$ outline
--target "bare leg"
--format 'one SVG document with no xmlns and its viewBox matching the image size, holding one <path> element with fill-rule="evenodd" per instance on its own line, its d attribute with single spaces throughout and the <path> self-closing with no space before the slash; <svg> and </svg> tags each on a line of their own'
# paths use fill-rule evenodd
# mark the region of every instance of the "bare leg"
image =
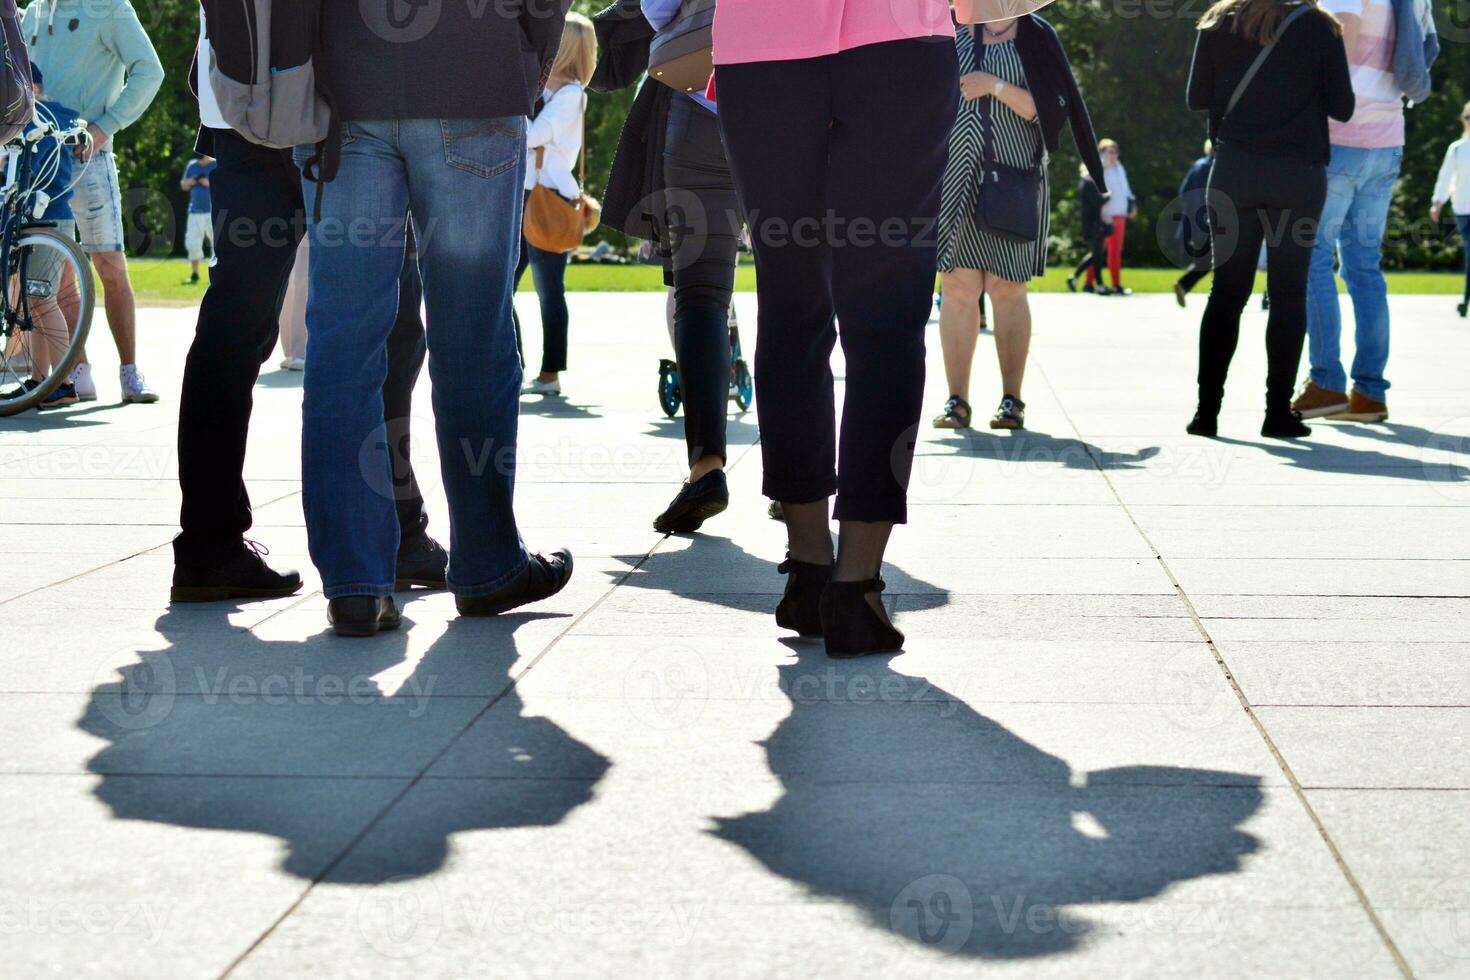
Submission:
<svg viewBox="0 0 1470 980">
<path fill-rule="evenodd" d="M 118 252 L 93 252 L 90 256 L 102 282 L 106 313 L 122 365 L 136 363 L 135 299 L 129 278 L 125 254 Z"/>
<path fill-rule="evenodd" d="M 980 328 L 979 305 L 983 282 L 983 274 L 977 270 L 957 269 L 941 275 L 942 287 L 945 298 L 940 317 L 940 334 L 949 393 L 968 401 L 973 361 Z"/>
<path fill-rule="evenodd" d="M 988 280 L 988 292 L 994 306 L 994 331 L 1004 394 L 1020 397 L 1029 350 L 1032 328 L 1026 285 L 990 276 Z"/>
<path fill-rule="evenodd" d="M 63 276 L 58 301 L 68 325 L 78 323 L 80 318 L 80 288 L 70 264 L 64 264 L 62 271 Z M 89 360 L 84 346 L 78 356 L 77 364 L 88 364 Z"/>
</svg>

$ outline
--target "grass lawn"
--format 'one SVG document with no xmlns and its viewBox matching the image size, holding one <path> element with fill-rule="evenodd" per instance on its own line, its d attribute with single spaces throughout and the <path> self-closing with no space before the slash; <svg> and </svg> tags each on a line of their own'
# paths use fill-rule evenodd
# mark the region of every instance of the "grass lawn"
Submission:
<svg viewBox="0 0 1470 980">
<path fill-rule="evenodd" d="M 133 284 L 140 305 L 165 306 L 186 306 L 198 304 L 205 287 L 183 285 L 188 275 L 188 262 L 181 260 L 139 259 L 131 262 Z M 567 279 L 569 290 L 578 292 L 599 291 L 620 292 L 659 291 L 663 289 L 661 269 L 651 266 L 583 265 L 570 266 Z M 1460 295 L 1464 281 L 1462 274 L 1455 272 L 1434 273 L 1397 272 L 1388 274 L 1390 293 Z M 1174 269 L 1133 269 L 1125 271 L 1125 283 L 1137 293 L 1168 293 L 1178 275 Z M 1038 292 L 1065 292 L 1066 269 L 1052 268 L 1044 278 L 1031 284 L 1032 290 Z M 754 267 L 747 262 L 739 268 L 737 289 L 751 293 L 755 288 Z M 528 291 L 532 288 L 528 275 L 521 290 Z M 1202 294 L 1208 287 L 1202 283 L 1196 291 Z"/>
</svg>

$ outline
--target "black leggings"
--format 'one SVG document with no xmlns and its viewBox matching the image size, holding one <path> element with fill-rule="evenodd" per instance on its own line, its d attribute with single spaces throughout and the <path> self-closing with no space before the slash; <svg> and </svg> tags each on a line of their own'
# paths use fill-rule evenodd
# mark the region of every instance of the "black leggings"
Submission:
<svg viewBox="0 0 1470 980">
<path fill-rule="evenodd" d="M 811 503 L 837 493 L 835 516 L 840 521 L 903 522 L 925 377 L 925 335 L 935 279 L 940 188 L 957 107 L 958 68 L 954 46 L 926 39 L 871 44 L 825 57 L 719 66 L 720 119 L 741 202 L 748 217 L 757 268 L 759 311 L 755 374 L 766 496 L 788 503 Z M 839 451 L 830 355 L 839 338 L 846 358 L 846 390 Z"/>
<path fill-rule="evenodd" d="M 1093 272 L 1092 280 L 1099 286 L 1103 285 L 1103 267 L 1106 256 L 1106 237 L 1099 228 L 1098 232 L 1088 239 L 1089 251 L 1074 269 L 1073 278 L 1080 276 L 1089 269 Z"/>
<path fill-rule="evenodd" d="M 1252 154 L 1221 145 L 1209 182 L 1210 223 L 1214 276 L 1200 331 L 1199 404 L 1204 413 L 1213 415 L 1220 409 L 1227 372 L 1238 342 L 1240 317 L 1251 296 L 1262 241 L 1266 243 L 1268 283 L 1271 305 L 1266 334 L 1268 361 L 1266 407 L 1268 415 L 1287 415 L 1306 333 L 1307 313 L 1306 287 L 1307 275 L 1326 192 L 1326 165 Z"/>
<path fill-rule="evenodd" d="M 731 366 L 728 313 L 735 282 L 741 215 L 716 115 L 686 96 L 676 94 L 669 113 L 663 162 L 665 187 L 662 226 L 667 235 L 666 283 L 675 289 L 674 339 L 685 415 L 685 435 L 690 465 L 706 455 L 726 459 L 726 425 Z"/>
</svg>

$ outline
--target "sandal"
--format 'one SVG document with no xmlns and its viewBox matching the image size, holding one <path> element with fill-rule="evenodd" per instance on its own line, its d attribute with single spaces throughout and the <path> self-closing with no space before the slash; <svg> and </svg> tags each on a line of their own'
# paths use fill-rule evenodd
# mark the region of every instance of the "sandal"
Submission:
<svg viewBox="0 0 1470 980">
<path fill-rule="evenodd" d="M 957 395 L 952 395 L 945 404 L 943 413 L 933 420 L 933 427 L 940 429 L 971 429 L 973 413 L 970 405 L 962 398 Z"/>
<path fill-rule="evenodd" d="M 997 411 L 990 421 L 990 428 L 1015 430 L 1024 429 L 1025 425 L 1025 403 L 1015 396 L 1007 394 L 1003 398 Z"/>
</svg>

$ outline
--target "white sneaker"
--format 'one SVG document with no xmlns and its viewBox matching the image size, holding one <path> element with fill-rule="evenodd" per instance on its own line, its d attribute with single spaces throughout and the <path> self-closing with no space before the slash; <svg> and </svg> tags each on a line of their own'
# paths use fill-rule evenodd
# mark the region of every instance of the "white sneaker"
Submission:
<svg viewBox="0 0 1470 980">
<path fill-rule="evenodd" d="M 548 396 L 560 395 L 562 391 L 559 379 L 547 382 L 533 378 L 531 381 L 527 382 L 523 390 L 523 394 L 530 394 Z"/>
<path fill-rule="evenodd" d="M 296 357 L 297 358 L 286 357 L 281 360 L 279 367 L 283 370 L 300 372 L 304 371 L 305 365 L 304 358 Z"/>
<path fill-rule="evenodd" d="M 79 402 L 95 402 L 98 396 L 96 386 L 92 377 L 89 363 L 84 362 L 76 364 L 68 378 L 68 382 L 74 386 Z"/>
<path fill-rule="evenodd" d="M 143 377 L 134 364 L 125 364 L 120 367 L 119 374 L 123 403 L 156 403 L 159 399 L 157 393 L 151 390 Z"/>
</svg>

